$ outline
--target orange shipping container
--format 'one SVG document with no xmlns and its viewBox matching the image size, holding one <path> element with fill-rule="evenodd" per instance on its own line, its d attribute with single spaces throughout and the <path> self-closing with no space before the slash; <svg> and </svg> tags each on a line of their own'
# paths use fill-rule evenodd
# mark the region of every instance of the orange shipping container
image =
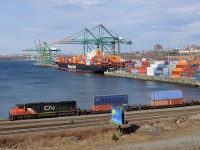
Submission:
<svg viewBox="0 0 200 150">
<path fill-rule="evenodd" d="M 186 65 L 187 63 L 187 61 L 183 60 L 184 61 L 180 61 L 179 60 L 178 65 Z"/>
<path fill-rule="evenodd" d="M 181 76 L 176 74 L 172 74 L 172 77 L 175 78 L 180 78 Z"/>
<path fill-rule="evenodd" d="M 174 68 L 173 72 L 174 71 L 183 71 L 183 68 Z"/>
<path fill-rule="evenodd" d="M 170 104 L 170 101 L 168 100 L 151 100 L 150 102 L 150 106 L 165 106 Z"/>
<path fill-rule="evenodd" d="M 86 55 L 82 55 L 81 57 L 82 59 L 86 59 Z"/>
<path fill-rule="evenodd" d="M 179 98 L 181 99 L 177 99 L 163 100 L 151 100 L 150 105 L 151 106 L 161 106 L 174 105 L 183 104 L 183 98 Z"/>
<path fill-rule="evenodd" d="M 179 99 L 169 100 L 171 102 L 168 104 L 172 105 L 183 104 L 183 98 Z"/>
</svg>

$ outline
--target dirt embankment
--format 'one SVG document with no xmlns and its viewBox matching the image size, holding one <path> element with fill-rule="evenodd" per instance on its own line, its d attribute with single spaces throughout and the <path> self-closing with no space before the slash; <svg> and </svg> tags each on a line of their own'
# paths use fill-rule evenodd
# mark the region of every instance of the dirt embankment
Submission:
<svg viewBox="0 0 200 150">
<path fill-rule="evenodd" d="M 117 129 L 115 125 L 104 127 L 99 126 L 90 128 L 80 128 L 77 130 L 64 130 L 48 132 L 44 132 L 32 134 L 18 135 L 10 137 L 0 137 L 0 150 L 6 150 L 4 149 L 10 150 L 14 149 L 19 150 L 66 150 L 68 149 L 73 150 L 103 149 L 115 149 L 119 150 L 128 149 L 140 149 L 157 150 L 164 149 L 168 150 L 172 149 L 189 150 L 194 150 L 200 148 L 200 115 L 196 115 L 189 118 L 184 117 L 167 120 L 163 118 L 159 120 L 155 121 L 147 122 L 143 122 L 134 125 L 130 125 L 129 128 L 123 128 L 123 135 L 116 141 L 112 140 L 113 134 L 118 134 Z"/>
</svg>

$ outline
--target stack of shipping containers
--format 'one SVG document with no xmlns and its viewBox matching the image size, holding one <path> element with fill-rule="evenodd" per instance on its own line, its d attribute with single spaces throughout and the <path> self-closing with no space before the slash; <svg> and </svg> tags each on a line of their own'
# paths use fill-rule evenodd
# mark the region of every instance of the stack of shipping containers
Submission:
<svg viewBox="0 0 200 150">
<path fill-rule="evenodd" d="M 172 90 L 170 91 L 161 91 L 155 92 L 151 94 L 151 100 L 150 105 L 153 106 L 159 106 L 174 105 L 183 104 L 183 96 L 182 91 L 178 90 Z"/>
<path fill-rule="evenodd" d="M 164 61 L 149 61 L 147 60 L 139 61 L 140 60 L 130 63 L 127 68 L 128 68 L 128 72 L 132 74 L 133 75 L 139 75 L 141 74 L 151 76 L 160 76 L 176 78 L 186 78 L 191 79 L 200 80 L 200 67 L 199 62 L 189 62 L 185 60 L 179 61 L 168 61 L 170 62 Z"/>
<path fill-rule="evenodd" d="M 151 62 L 148 60 L 144 60 L 142 61 L 135 61 L 134 63 L 130 63 L 133 65 L 128 65 L 128 72 L 132 74 L 133 75 L 139 75 L 137 74 L 146 75 L 147 73 L 147 67 L 149 67 Z"/>
<path fill-rule="evenodd" d="M 176 68 L 174 68 L 173 72 L 172 70 L 172 77 L 175 78 L 180 78 L 184 68 L 186 67 L 187 63 L 186 61 L 179 61 L 177 65 L 176 64 Z"/>
<path fill-rule="evenodd" d="M 195 81 L 196 80 L 200 80 L 200 69 L 198 69 L 194 74 Z"/>
<path fill-rule="evenodd" d="M 149 67 L 147 67 L 147 75 L 152 76 L 158 75 L 160 73 L 164 71 L 160 69 L 162 68 L 158 68 L 159 65 L 163 65 L 164 63 L 164 61 L 155 61 L 151 62 L 151 63 Z"/>
<path fill-rule="evenodd" d="M 93 100 L 93 110 L 98 111 L 106 111 L 111 110 L 111 107 L 114 106 L 123 106 L 124 104 L 128 105 L 128 95 L 107 95 L 105 96 L 95 96 Z"/>
</svg>

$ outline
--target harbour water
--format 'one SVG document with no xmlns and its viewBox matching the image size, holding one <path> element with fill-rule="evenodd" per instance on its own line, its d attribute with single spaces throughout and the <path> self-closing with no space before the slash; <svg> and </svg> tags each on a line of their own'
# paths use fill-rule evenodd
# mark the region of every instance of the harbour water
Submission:
<svg viewBox="0 0 200 150">
<path fill-rule="evenodd" d="M 76 100 L 79 107 L 82 108 L 91 108 L 93 103 L 93 96 L 100 95 L 124 94 L 128 94 L 129 98 L 129 104 L 132 105 L 148 104 L 151 97 L 151 93 L 156 91 L 167 90 L 183 90 L 183 96 L 185 100 L 199 100 L 199 94 L 200 88 L 182 85 L 163 83 L 156 82 L 122 78 L 101 75 L 99 74 L 82 73 L 63 71 L 57 69 L 52 67 L 47 67 L 35 66 L 33 61 L 0 61 L 0 118 L 8 118 L 8 111 L 16 104 L 22 103 L 39 102 L 63 101 L 68 100 Z"/>
</svg>

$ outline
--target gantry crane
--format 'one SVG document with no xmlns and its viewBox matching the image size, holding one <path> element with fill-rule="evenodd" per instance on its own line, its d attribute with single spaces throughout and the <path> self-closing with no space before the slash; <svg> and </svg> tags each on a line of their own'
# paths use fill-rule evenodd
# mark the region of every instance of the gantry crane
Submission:
<svg viewBox="0 0 200 150">
<path fill-rule="evenodd" d="M 101 52 L 105 52 L 111 54 L 119 54 L 120 52 L 120 44 L 132 45 L 132 42 L 129 40 L 124 39 L 115 33 L 110 30 L 106 28 L 101 24 L 97 26 L 90 30 L 86 28 L 69 37 L 59 41 L 55 41 L 51 43 L 54 44 L 83 44 L 84 54 L 87 52 L 92 50 L 96 48 L 94 47 L 98 47 L 99 48 Z"/>
<path fill-rule="evenodd" d="M 53 63 L 52 55 L 52 52 L 57 52 L 61 50 L 56 48 L 55 48 L 51 46 L 52 45 L 45 43 L 47 42 L 42 42 L 41 44 L 40 40 L 38 45 L 34 40 L 35 46 L 35 47 L 29 49 L 21 50 L 24 51 L 35 51 L 37 52 L 37 56 L 36 61 L 37 61 L 36 65 L 45 65 L 43 66 L 53 65 L 54 61 Z"/>
</svg>

